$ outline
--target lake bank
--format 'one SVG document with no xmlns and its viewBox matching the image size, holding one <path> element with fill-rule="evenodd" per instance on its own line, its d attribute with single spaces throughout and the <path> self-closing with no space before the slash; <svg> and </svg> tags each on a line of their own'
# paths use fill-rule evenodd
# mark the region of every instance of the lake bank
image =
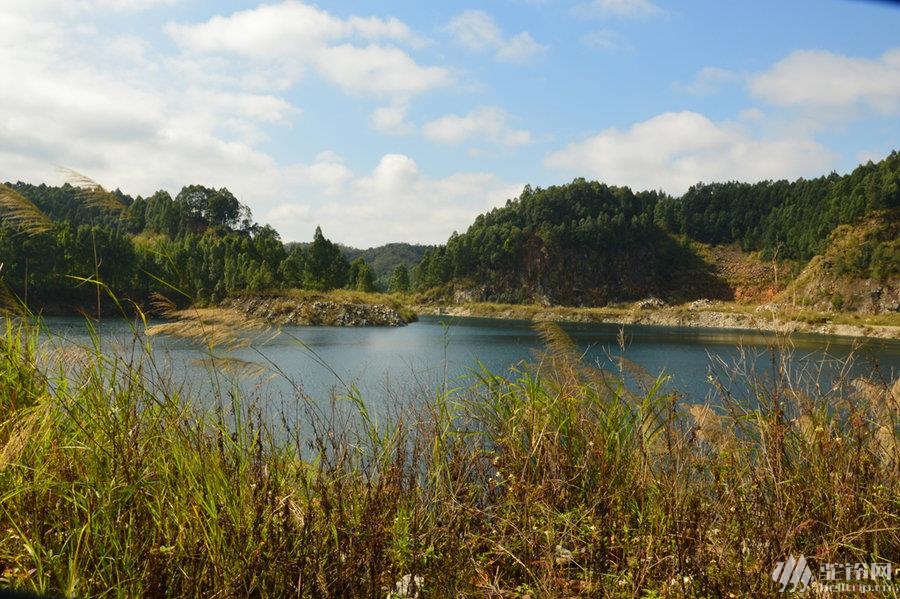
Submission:
<svg viewBox="0 0 900 599">
<path fill-rule="evenodd" d="M 651 299 L 628 305 L 596 307 L 544 306 L 536 304 L 503 304 L 483 302 L 444 303 L 434 302 L 424 303 L 419 295 L 369 293 L 341 290 L 322 292 L 293 289 L 267 293 L 245 294 L 227 298 L 214 308 L 263 320 L 274 326 L 399 327 L 416 321 L 420 315 L 440 315 L 515 320 L 564 322 L 744 330 L 785 334 L 797 333 L 900 340 L 900 312 L 875 315 L 851 312 L 825 312 L 773 304 L 744 304 L 704 300 L 673 306 Z M 39 314 L 46 316 L 64 316 L 76 314 L 96 314 L 96 309 L 49 305 L 40 307 Z M 122 307 L 103 306 L 101 312 L 104 317 L 120 316 Z M 210 309 L 201 305 L 187 310 Z"/>
<path fill-rule="evenodd" d="M 220 307 L 241 312 L 276 325 L 321 326 L 402 326 L 416 320 L 418 315 L 442 315 L 520 320 L 617 324 L 761 331 L 785 334 L 798 333 L 888 339 L 900 339 L 900 313 L 873 315 L 848 312 L 825 312 L 799 309 L 773 304 L 751 305 L 700 300 L 684 305 L 670 306 L 656 300 L 646 300 L 627 306 L 597 307 L 542 306 L 534 304 L 503 304 L 475 302 L 455 304 L 419 303 L 416 297 L 337 291 L 319 293 L 292 291 L 268 295 L 246 295 L 225 300 Z"/>
<path fill-rule="evenodd" d="M 745 306 L 700 301 L 686 306 L 673 306 L 613 308 L 605 307 L 597 308 L 479 303 L 470 303 L 455 305 L 418 304 L 413 307 L 418 314 L 545 321 L 618 324 L 674 327 L 737 329 L 783 333 L 800 333 L 888 339 L 900 339 L 900 323 L 894 324 L 898 315 L 871 316 L 846 313 L 831 314 L 782 310 L 775 306 Z"/>
</svg>

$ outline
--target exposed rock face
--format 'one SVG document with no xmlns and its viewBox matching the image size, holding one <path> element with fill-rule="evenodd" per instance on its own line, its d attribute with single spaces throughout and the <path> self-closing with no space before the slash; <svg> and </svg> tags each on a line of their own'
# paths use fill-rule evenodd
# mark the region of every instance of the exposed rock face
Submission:
<svg viewBox="0 0 900 599">
<path fill-rule="evenodd" d="M 662 300 L 658 298 L 652 296 L 645 299 L 639 301 L 634 304 L 634 308 L 641 310 L 657 309 L 661 308 L 666 307 L 667 304 Z"/>
<path fill-rule="evenodd" d="M 403 326 L 416 319 L 415 315 L 405 316 L 395 309 L 385 304 L 372 304 L 345 302 L 328 300 L 302 300 L 279 297 L 250 297 L 226 300 L 223 305 L 240 311 L 278 325 L 312 325 L 356 327 L 361 326 Z"/>
<path fill-rule="evenodd" d="M 873 314 L 887 314 L 900 312 L 900 275 L 897 268 L 900 243 L 900 212 L 894 211 L 874 215 L 855 225 L 841 225 L 833 231 L 823 254 L 814 257 L 780 297 L 782 302 L 812 308 L 819 311 L 854 312 Z"/>
</svg>

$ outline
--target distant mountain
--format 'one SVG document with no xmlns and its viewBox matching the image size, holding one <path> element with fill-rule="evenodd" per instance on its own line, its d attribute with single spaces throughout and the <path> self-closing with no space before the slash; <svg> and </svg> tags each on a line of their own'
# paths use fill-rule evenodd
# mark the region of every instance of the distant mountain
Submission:
<svg viewBox="0 0 900 599">
<path fill-rule="evenodd" d="M 391 275 L 396 267 L 402 264 L 406 266 L 411 273 L 417 266 L 425 252 L 433 248 L 433 246 L 407 244 L 409 243 L 390 243 L 382 246 L 370 248 L 363 250 L 339 244 L 340 249 L 349 262 L 360 257 L 369 265 L 375 277 L 376 287 L 380 290 L 386 290 Z"/>
</svg>

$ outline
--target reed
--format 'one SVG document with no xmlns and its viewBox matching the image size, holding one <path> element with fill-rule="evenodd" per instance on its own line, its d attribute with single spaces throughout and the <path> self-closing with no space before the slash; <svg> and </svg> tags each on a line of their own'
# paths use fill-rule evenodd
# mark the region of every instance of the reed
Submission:
<svg viewBox="0 0 900 599">
<path fill-rule="evenodd" d="M 545 349 L 510 373 L 481 370 L 464 382 L 374 413 L 352 388 L 330 398 L 293 397 L 296 415 L 285 413 L 278 424 L 263 416 L 262 397 L 241 395 L 239 381 L 216 365 L 216 338 L 209 341 L 213 406 L 172 379 L 153 352 L 140 321 L 117 352 L 104 351 L 99 341 L 84 348 L 55 347 L 33 319 L 7 319 L 0 341 L 0 585 L 67 596 L 222 597 L 557 597 L 590 596 L 652 597 L 767 596 L 776 593 L 770 575 L 775 563 L 792 553 L 823 561 L 888 561 L 900 554 L 900 449 L 897 442 L 900 384 L 851 379 L 848 367 L 828 389 L 814 384 L 815 371 L 795 371 L 785 351 L 773 348 L 770 366 L 761 373 L 748 360 L 715 365 L 710 404 L 689 404 L 660 377 L 649 376 L 623 359 L 617 372 L 601 372 L 582 363 L 576 348 L 557 327 L 542 324 Z M 201 313 L 191 327 L 231 340 L 221 329 L 236 323 L 204 320 Z"/>
</svg>

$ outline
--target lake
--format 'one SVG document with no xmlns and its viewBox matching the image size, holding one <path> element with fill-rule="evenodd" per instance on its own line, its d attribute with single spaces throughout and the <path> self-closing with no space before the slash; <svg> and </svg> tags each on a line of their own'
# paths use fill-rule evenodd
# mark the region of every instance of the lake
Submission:
<svg viewBox="0 0 900 599">
<path fill-rule="evenodd" d="M 508 373 L 511 367 L 534 358 L 542 343 L 531 322 L 480 318 L 424 316 L 416 323 L 397 328 L 284 327 L 278 336 L 255 336 L 251 345 L 229 355 L 242 360 L 259 363 L 282 372 L 313 399 L 324 398 L 354 385 L 365 402 L 377 405 L 392 397 L 427 396 L 446 385 L 453 387 L 471 383 L 471 374 L 479 362 L 496 373 Z M 743 356 L 764 378 L 770 375 L 773 355 L 780 355 L 774 333 L 733 330 L 570 323 L 561 325 L 583 353 L 584 363 L 615 370 L 620 354 L 620 330 L 624 340 L 624 356 L 654 377 L 663 372 L 671 377 L 666 389 L 676 389 L 691 401 L 705 401 L 711 389 L 709 375 L 722 371 L 716 364 L 732 364 Z M 826 385 L 833 379 L 841 361 L 852 353 L 856 356 L 854 375 L 877 376 L 889 382 L 900 376 L 900 341 L 797 334 L 790 336 L 790 362 L 793 369 L 817 370 L 817 378 Z M 195 341 L 165 336 L 152 337 L 154 351 L 175 375 L 197 390 L 208 389 L 215 372 L 197 363 L 208 355 Z M 52 317 L 45 320 L 57 343 L 90 343 L 83 319 Z M 280 376 L 241 382 L 246 390 L 270 399 L 289 397 L 295 387 Z M 112 319 L 103 321 L 99 327 L 102 343 L 122 348 L 132 335 L 128 323 Z"/>
</svg>

